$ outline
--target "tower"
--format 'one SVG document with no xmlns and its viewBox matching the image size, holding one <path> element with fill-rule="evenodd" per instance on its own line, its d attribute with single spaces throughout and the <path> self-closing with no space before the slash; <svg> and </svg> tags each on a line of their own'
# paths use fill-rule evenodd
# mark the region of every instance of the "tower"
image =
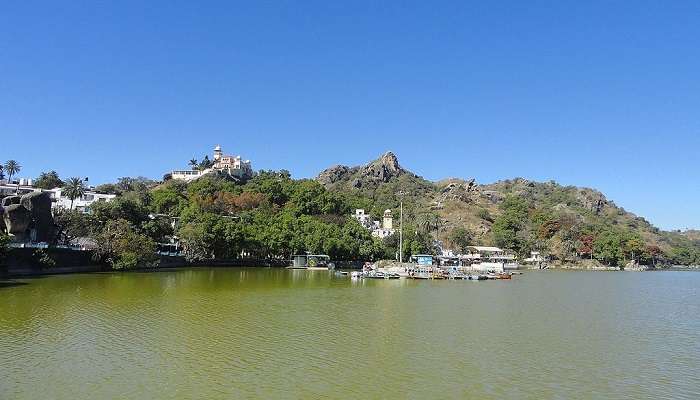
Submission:
<svg viewBox="0 0 700 400">
<path fill-rule="evenodd" d="M 220 145 L 217 145 L 214 149 L 214 161 L 217 162 L 221 161 L 222 155 L 222 150 Z"/>
<path fill-rule="evenodd" d="M 390 209 L 386 209 L 384 213 L 383 218 L 383 226 L 382 224 L 383 229 L 392 230 L 393 228 L 393 220 L 392 213 Z"/>
</svg>

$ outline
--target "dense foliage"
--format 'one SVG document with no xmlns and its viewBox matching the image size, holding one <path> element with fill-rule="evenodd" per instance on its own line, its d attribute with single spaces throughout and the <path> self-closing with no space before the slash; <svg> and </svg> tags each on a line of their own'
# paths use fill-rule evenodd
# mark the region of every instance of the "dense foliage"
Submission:
<svg viewBox="0 0 700 400">
<path fill-rule="evenodd" d="M 511 249 L 524 256 L 535 250 L 558 260 L 569 262 L 585 259 L 593 259 L 610 266 L 623 266 L 632 260 L 644 265 L 671 264 L 691 265 L 699 263 L 698 245 L 675 234 L 659 235 L 659 231 L 642 218 L 636 217 L 613 205 L 588 208 L 581 204 L 582 189 L 549 184 L 530 184 L 531 190 L 510 193 L 499 206 L 501 212 L 494 220 L 491 231 L 494 244 Z M 662 245 L 668 249 L 664 252 Z"/>
<path fill-rule="evenodd" d="M 60 178 L 57 172 L 53 170 L 47 172 L 42 172 L 38 178 L 34 182 L 34 186 L 38 188 L 45 189 L 52 189 L 64 186 L 64 183 Z"/>
<path fill-rule="evenodd" d="M 645 220 L 618 207 L 594 190 L 518 179 L 498 182 L 490 185 L 477 185 L 473 182 L 450 180 L 443 184 L 429 182 L 401 168 L 396 160 L 386 155 L 381 159 L 362 167 L 339 169 L 339 175 L 328 173 L 325 186 L 313 179 L 293 180 L 288 171 L 258 171 L 251 180 L 244 182 L 222 175 L 211 174 L 189 183 L 172 180 L 160 183 L 144 178 L 121 178 L 116 183 L 97 186 L 97 192 L 117 194 L 114 201 L 93 203 L 90 215 L 66 209 L 55 212 L 58 242 L 69 243 L 79 238 L 89 238 L 98 246 L 97 256 L 117 269 L 153 265 L 155 261 L 154 251 L 159 243 L 180 242 L 188 260 L 253 258 L 288 259 L 292 254 L 308 252 L 329 254 L 335 260 L 369 260 L 398 258 L 399 234 L 379 240 L 350 216 L 352 209 L 362 208 L 378 220 L 386 209 L 392 209 L 396 218 L 402 199 L 404 212 L 403 257 L 406 261 L 412 254 L 437 252 L 439 242 L 460 253 L 473 245 L 494 245 L 515 251 L 524 258 L 533 250 L 565 263 L 589 259 L 613 266 L 623 266 L 631 260 L 648 265 L 700 264 L 700 235 L 660 231 Z M 73 199 L 85 192 L 78 179 L 71 179 L 65 187 Z M 51 186 L 61 180 L 54 171 L 41 174 L 38 180 L 42 186 Z M 193 159 L 189 163 L 193 169 L 208 168 L 212 162 L 205 157 L 201 162 Z M 15 161 L 4 166 L 4 172 L 14 174 L 21 168 Z"/>
<path fill-rule="evenodd" d="M 188 259 L 197 260 L 212 258 L 223 258 L 230 259 L 244 257 L 275 259 L 288 259 L 292 254 L 308 252 L 329 254 L 335 260 L 367 260 L 382 256 L 385 252 L 382 242 L 374 237 L 355 220 L 350 217 L 350 204 L 344 196 L 330 192 L 313 180 L 293 180 L 286 171 L 261 171 L 247 183 L 238 183 L 214 176 L 201 178 L 187 185 L 176 181 L 169 181 L 151 192 L 151 207 L 154 212 L 167 215 L 179 221 L 178 234 Z"/>
</svg>

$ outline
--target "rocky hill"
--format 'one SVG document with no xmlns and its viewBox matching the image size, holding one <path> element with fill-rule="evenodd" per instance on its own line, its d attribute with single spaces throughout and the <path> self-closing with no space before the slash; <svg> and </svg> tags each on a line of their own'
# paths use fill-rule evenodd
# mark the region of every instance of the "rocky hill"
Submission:
<svg viewBox="0 0 700 400">
<path fill-rule="evenodd" d="M 364 165 L 351 167 L 340 165 L 333 166 L 320 173 L 316 180 L 329 190 L 345 193 L 355 198 L 358 205 L 370 210 L 377 216 L 387 208 L 397 207 L 401 191 L 409 207 L 420 206 L 437 193 L 437 186 L 401 166 L 395 154 L 388 151 L 379 158 Z"/>
<path fill-rule="evenodd" d="M 355 200 L 355 204 L 378 217 L 384 209 L 399 207 L 399 192 L 404 192 L 404 207 L 408 223 L 413 220 L 415 226 L 423 225 L 421 221 L 435 220 L 433 236 L 450 244 L 451 233 L 458 228 L 464 228 L 471 234 L 471 242 L 488 245 L 509 245 L 524 253 L 536 249 L 560 258 L 576 258 L 605 253 L 606 262 L 624 262 L 627 257 L 636 258 L 641 251 L 649 253 L 649 262 L 656 262 L 657 248 L 672 262 L 692 263 L 695 258 L 700 259 L 700 242 L 694 233 L 663 232 L 641 217 L 625 210 L 594 189 L 560 185 L 555 182 L 536 182 L 518 178 L 480 185 L 473 179 L 451 178 L 436 182 L 428 181 L 401 166 L 395 154 L 388 152 L 377 159 L 361 166 L 334 166 L 321 172 L 316 180 L 331 191 L 342 193 Z M 527 211 L 513 214 L 519 203 Z"/>
</svg>

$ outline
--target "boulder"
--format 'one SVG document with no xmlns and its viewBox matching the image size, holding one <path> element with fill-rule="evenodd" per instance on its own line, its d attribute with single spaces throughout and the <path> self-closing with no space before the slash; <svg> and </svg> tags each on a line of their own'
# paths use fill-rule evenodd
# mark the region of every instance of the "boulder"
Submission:
<svg viewBox="0 0 700 400">
<path fill-rule="evenodd" d="M 54 222 L 51 211 L 51 198 L 48 192 L 32 192 L 21 197 L 21 205 L 25 207 L 31 214 L 31 228 L 35 233 L 34 240 L 38 242 L 49 242 L 53 240 L 54 230 Z"/>
<path fill-rule="evenodd" d="M 16 241 L 22 241 L 26 239 L 26 235 L 32 221 L 30 211 L 20 204 L 13 204 L 4 207 L 4 215 L 3 215 L 6 231 L 10 236 L 14 237 Z"/>
<path fill-rule="evenodd" d="M 494 204 L 497 204 L 505 200 L 505 197 L 502 193 L 498 191 L 486 190 L 481 193 L 481 195 L 489 201 Z"/>
<path fill-rule="evenodd" d="M 1 206 L 5 207 L 16 204 L 20 204 L 21 200 L 21 197 L 17 195 L 11 195 L 13 196 L 8 196 L 2 199 Z"/>
<path fill-rule="evenodd" d="M 624 270 L 627 271 L 644 271 L 648 270 L 648 266 L 644 265 L 640 265 L 638 261 L 634 260 L 631 260 L 625 265 Z"/>
</svg>

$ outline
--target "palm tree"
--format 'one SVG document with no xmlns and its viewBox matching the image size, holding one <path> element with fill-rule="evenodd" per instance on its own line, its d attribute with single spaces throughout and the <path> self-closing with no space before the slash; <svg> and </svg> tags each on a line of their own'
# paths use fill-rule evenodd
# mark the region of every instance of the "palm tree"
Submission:
<svg viewBox="0 0 700 400">
<path fill-rule="evenodd" d="M 20 172 L 21 170 L 21 166 L 17 161 L 13 160 L 9 160 L 5 163 L 4 168 L 8 175 L 8 181 L 12 181 L 12 176 Z"/>
<path fill-rule="evenodd" d="M 417 219 L 417 224 L 420 230 L 426 233 L 430 233 L 432 230 L 433 222 L 433 218 L 432 214 L 426 213 L 419 215 Z"/>
<path fill-rule="evenodd" d="M 70 208 L 72 211 L 73 207 L 74 200 L 81 197 L 85 194 L 86 190 L 82 180 L 76 177 L 74 177 L 69 179 L 65 186 L 63 188 L 63 192 L 67 197 L 71 199 L 71 203 Z"/>
<path fill-rule="evenodd" d="M 189 161 L 189 165 L 193 170 L 197 170 L 199 166 L 198 161 L 198 160 L 194 158 Z"/>
<path fill-rule="evenodd" d="M 0 180 L 3 180 L 4 178 L 4 169 L 3 165 L 0 164 Z"/>
</svg>

